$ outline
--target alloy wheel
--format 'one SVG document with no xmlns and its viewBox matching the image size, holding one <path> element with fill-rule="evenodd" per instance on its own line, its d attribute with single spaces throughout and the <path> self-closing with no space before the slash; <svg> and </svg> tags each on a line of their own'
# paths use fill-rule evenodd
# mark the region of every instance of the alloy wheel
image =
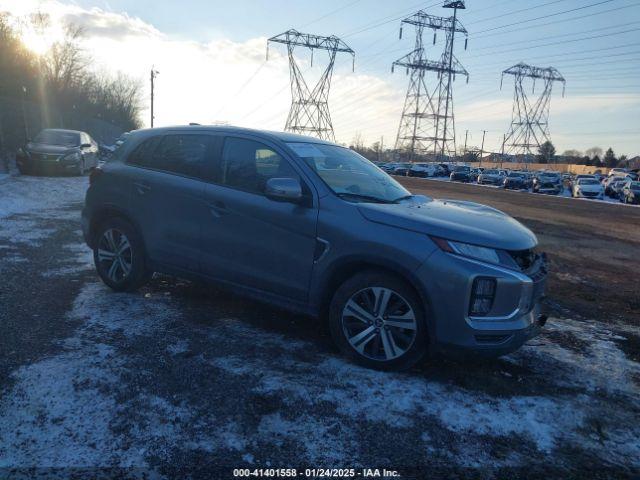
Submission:
<svg viewBox="0 0 640 480">
<path fill-rule="evenodd" d="M 345 337 L 350 345 L 361 355 L 367 358 L 378 361 L 390 361 L 403 355 L 410 349 L 415 341 L 417 333 L 417 326 L 416 315 L 408 301 L 396 292 L 388 288 L 380 287 L 368 287 L 353 294 L 345 304 L 342 314 L 342 326 Z"/>
<path fill-rule="evenodd" d="M 115 283 L 120 283 L 127 279 L 131 272 L 132 266 L 133 254 L 130 241 L 122 231 L 114 228 L 110 228 L 105 231 L 101 237 L 98 246 L 97 257 L 101 268 L 108 278 Z"/>
</svg>

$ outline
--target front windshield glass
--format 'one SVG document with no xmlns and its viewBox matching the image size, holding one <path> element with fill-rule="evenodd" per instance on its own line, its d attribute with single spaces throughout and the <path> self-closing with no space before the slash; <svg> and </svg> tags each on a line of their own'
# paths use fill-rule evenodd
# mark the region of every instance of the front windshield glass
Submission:
<svg viewBox="0 0 640 480">
<path fill-rule="evenodd" d="M 515 172 L 511 172 L 510 174 L 509 172 L 509 177 L 513 177 L 522 178 L 525 176 L 524 174 Z"/>
<path fill-rule="evenodd" d="M 307 143 L 288 143 L 287 145 L 315 171 L 334 193 L 348 200 L 359 201 L 377 201 L 385 203 L 390 203 L 411 195 L 409 191 L 366 159 L 352 150 L 334 145 Z"/>
<path fill-rule="evenodd" d="M 498 175 L 498 171 L 496 170 L 485 170 L 483 173 L 487 175 Z"/>
<path fill-rule="evenodd" d="M 599 185 L 599 183 L 597 180 L 593 179 L 582 179 L 577 183 L 580 185 Z"/>
<path fill-rule="evenodd" d="M 80 134 L 73 132 L 69 132 L 50 130 L 43 130 L 35 137 L 34 142 L 36 143 L 61 146 L 76 146 L 80 145 Z"/>
<path fill-rule="evenodd" d="M 466 166 L 458 166 L 453 170 L 456 172 L 468 172 L 470 171 L 470 167 Z"/>
</svg>

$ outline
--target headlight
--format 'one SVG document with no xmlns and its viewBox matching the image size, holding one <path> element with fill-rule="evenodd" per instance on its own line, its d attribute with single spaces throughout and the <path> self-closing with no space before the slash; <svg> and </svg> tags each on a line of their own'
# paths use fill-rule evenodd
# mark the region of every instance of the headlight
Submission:
<svg viewBox="0 0 640 480">
<path fill-rule="evenodd" d="M 443 251 L 460 255 L 466 257 L 472 258 L 494 264 L 500 264 L 500 258 L 497 251 L 495 249 L 469 244 L 435 237 L 431 237 L 434 241 Z"/>
</svg>

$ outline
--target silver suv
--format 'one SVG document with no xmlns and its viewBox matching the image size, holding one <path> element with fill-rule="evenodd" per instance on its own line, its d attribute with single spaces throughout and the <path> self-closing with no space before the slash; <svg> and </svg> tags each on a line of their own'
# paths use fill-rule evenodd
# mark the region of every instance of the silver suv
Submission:
<svg viewBox="0 0 640 480">
<path fill-rule="evenodd" d="M 543 295 L 546 276 L 545 256 L 535 252 L 536 236 L 516 220 L 492 208 L 468 202 L 435 199 L 413 195 L 392 178 L 352 150 L 321 140 L 296 135 L 225 127 L 191 126 L 133 131 L 111 159 L 92 173 L 81 220 L 87 244 L 93 249 L 97 273 L 108 286 L 118 291 L 132 291 L 143 285 L 153 271 L 207 280 L 253 297 L 326 320 L 337 345 L 347 355 L 363 365 L 383 369 L 405 369 L 415 364 L 428 352 L 464 352 L 500 355 L 517 349 L 545 323 L 538 304 Z"/>
</svg>

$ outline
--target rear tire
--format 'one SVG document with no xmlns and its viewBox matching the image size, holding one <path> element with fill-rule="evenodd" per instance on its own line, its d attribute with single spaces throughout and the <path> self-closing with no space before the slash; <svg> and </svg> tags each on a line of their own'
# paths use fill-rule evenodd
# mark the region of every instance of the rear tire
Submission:
<svg viewBox="0 0 640 480">
<path fill-rule="evenodd" d="M 338 289 L 334 295 L 329 308 L 329 321 L 332 337 L 342 353 L 356 363 L 369 368 L 398 371 L 409 369 L 421 360 L 427 351 L 427 330 L 423 305 L 415 291 L 403 280 L 393 275 L 380 271 L 371 270 L 359 273 L 344 282 Z"/>
<path fill-rule="evenodd" d="M 130 223 L 123 219 L 114 217 L 103 222 L 97 230 L 94 242 L 94 261 L 98 274 L 104 283 L 114 290 L 119 291 L 135 291 L 147 282 L 150 277 L 150 273 L 146 266 L 146 256 L 142 237 Z"/>
</svg>

